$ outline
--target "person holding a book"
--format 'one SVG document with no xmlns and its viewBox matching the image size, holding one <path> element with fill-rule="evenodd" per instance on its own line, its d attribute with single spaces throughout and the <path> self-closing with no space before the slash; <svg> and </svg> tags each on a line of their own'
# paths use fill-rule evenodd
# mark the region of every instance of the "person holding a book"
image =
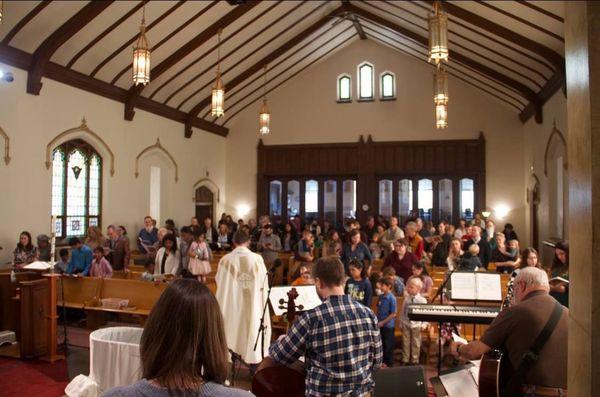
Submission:
<svg viewBox="0 0 600 397">
<path fill-rule="evenodd" d="M 563 240 L 555 243 L 555 255 L 550 270 L 550 295 L 552 296 L 565 307 L 569 307 L 569 245 L 567 241 Z"/>
<path fill-rule="evenodd" d="M 153 218 L 147 215 L 144 219 L 144 228 L 139 231 L 138 238 L 138 245 L 140 252 L 151 255 L 155 255 L 157 247 L 158 239 L 158 229 L 154 225 Z"/>
</svg>

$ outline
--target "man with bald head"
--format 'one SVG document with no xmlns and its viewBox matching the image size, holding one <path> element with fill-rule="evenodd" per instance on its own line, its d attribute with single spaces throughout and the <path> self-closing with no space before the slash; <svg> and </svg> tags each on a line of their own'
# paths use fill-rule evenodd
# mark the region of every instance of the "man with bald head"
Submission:
<svg viewBox="0 0 600 397">
<path fill-rule="evenodd" d="M 494 320 L 479 341 L 474 341 L 467 344 L 452 343 L 451 348 L 453 355 L 470 360 L 478 359 L 490 350 L 503 347 L 514 369 L 520 366 L 524 358 L 530 351 L 555 310 L 559 313 L 558 322 L 537 354 L 538 358 L 532 362 L 528 371 L 524 371 L 524 379 L 519 379 L 518 386 L 525 397 L 544 396 L 566 396 L 567 378 L 567 337 L 569 310 L 556 305 L 557 301 L 549 295 L 548 276 L 544 271 L 534 267 L 522 268 L 514 280 L 514 304 L 501 312 Z"/>
</svg>

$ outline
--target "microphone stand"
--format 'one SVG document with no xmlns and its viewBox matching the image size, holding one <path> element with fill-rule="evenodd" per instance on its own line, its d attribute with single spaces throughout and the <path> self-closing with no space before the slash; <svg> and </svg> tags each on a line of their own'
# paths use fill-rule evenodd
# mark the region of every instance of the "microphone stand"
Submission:
<svg viewBox="0 0 600 397">
<path fill-rule="evenodd" d="M 253 350 L 256 351 L 258 344 L 259 336 L 261 340 L 261 354 L 263 360 L 264 358 L 264 348 L 265 328 L 266 330 L 265 322 L 265 318 L 268 307 L 271 290 L 272 286 L 271 277 L 268 276 L 274 273 L 271 272 L 277 267 L 273 267 L 272 269 L 267 272 L 266 277 L 268 281 L 268 289 L 267 298 L 264 305 L 257 335 L 254 345 Z"/>
<path fill-rule="evenodd" d="M 459 269 L 460 265 L 457 264 L 456 268 L 449 272 L 446 278 L 442 284 L 441 284 L 433 298 L 431 299 L 431 303 L 435 302 L 436 298 L 440 295 L 440 304 L 443 305 L 443 301 L 444 297 L 443 292 L 446 286 L 450 280 L 452 275 Z M 438 348 L 438 355 L 437 372 L 439 377 L 441 371 L 442 353 L 442 337 L 441 333 L 442 323 L 440 320 L 438 323 L 438 335 L 439 339 Z"/>
</svg>

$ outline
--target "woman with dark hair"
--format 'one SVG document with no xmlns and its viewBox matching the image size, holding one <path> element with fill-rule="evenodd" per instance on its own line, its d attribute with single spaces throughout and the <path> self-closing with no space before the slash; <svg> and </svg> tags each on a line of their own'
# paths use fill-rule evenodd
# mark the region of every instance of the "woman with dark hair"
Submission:
<svg viewBox="0 0 600 397">
<path fill-rule="evenodd" d="M 23 231 L 20 235 L 18 244 L 13 252 L 14 257 L 13 262 L 14 267 L 19 269 L 26 265 L 31 263 L 35 261 L 38 257 L 38 253 L 37 248 L 33 245 L 31 235 L 28 231 Z"/>
<path fill-rule="evenodd" d="M 224 386 L 228 371 L 228 351 L 221 312 L 215 297 L 206 286 L 192 279 L 180 279 L 172 282 L 155 304 L 145 325 L 140 344 L 140 354 L 143 379 L 130 386 L 116 387 L 103 394 L 104 397 L 167 397 L 176 396 L 189 397 L 196 396 L 211 397 L 216 396 L 231 397 L 252 396 L 249 392 Z"/>
<path fill-rule="evenodd" d="M 362 261 L 364 265 L 365 269 L 369 270 L 373 257 L 367 245 L 361 241 L 361 234 L 359 229 L 353 229 L 348 234 L 348 242 L 343 246 L 341 258 L 345 268 L 346 273 L 348 273 L 350 262 L 354 260 Z M 364 262 L 368 260 L 368 263 Z"/>
<path fill-rule="evenodd" d="M 555 244 L 555 253 L 550 270 L 550 295 L 554 297 L 561 304 L 567 308 L 569 304 L 569 245 L 567 241 L 561 240 Z"/>
<path fill-rule="evenodd" d="M 170 233 L 164 235 L 162 242 L 162 247 L 157 252 L 155 259 L 154 275 L 159 275 L 168 274 L 177 275 L 180 263 L 180 252 L 178 249 L 176 237 Z"/>
<path fill-rule="evenodd" d="M 280 237 L 282 245 L 282 252 L 291 252 L 294 250 L 294 246 L 298 243 L 298 237 L 296 229 L 293 223 L 291 221 L 285 224 L 284 229 Z"/>
<path fill-rule="evenodd" d="M 420 291 L 421 296 L 427 298 L 431 298 L 433 287 L 433 280 L 430 276 L 428 272 L 426 267 L 423 262 L 417 262 L 412 265 L 412 276 L 407 280 L 407 286 L 411 279 L 415 277 L 420 279 L 422 282 L 422 287 Z"/>
<path fill-rule="evenodd" d="M 518 240 L 518 237 L 516 233 L 512 224 L 510 223 L 506 223 L 504 227 L 503 234 L 505 235 L 506 241 L 514 240 Z"/>
</svg>

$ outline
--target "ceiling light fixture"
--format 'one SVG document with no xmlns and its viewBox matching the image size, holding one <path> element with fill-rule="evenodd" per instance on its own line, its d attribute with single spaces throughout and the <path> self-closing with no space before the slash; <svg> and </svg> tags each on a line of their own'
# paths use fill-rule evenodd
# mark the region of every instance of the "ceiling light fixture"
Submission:
<svg viewBox="0 0 600 397">
<path fill-rule="evenodd" d="M 216 76 L 215 84 L 212 89 L 211 115 L 218 118 L 224 115 L 224 97 L 225 93 L 223 84 L 221 79 L 220 66 L 220 49 L 222 29 L 219 29 L 218 34 L 218 44 L 217 48 L 218 54 L 218 58 Z"/>
<path fill-rule="evenodd" d="M 270 121 L 271 115 L 268 110 L 266 93 L 267 77 L 267 65 L 265 65 L 264 70 L 263 98 L 263 103 L 259 115 L 259 131 L 261 135 L 266 135 L 270 133 Z"/>
<path fill-rule="evenodd" d="M 133 85 L 147 85 L 150 80 L 150 50 L 148 41 L 145 35 L 146 30 L 145 21 L 145 7 L 144 5 L 142 19 L 140 27 L 140 34 L 137 42 L 133 49 L 133 63 L 132 67 L 133 75 Z"/>
<path fill-rule="evenodd" d="M 433 60 L 437 64 L 442 61 L 448 62 L 449 53 L 448 44 L 448 28 L 447 30 L 448 19 L 447 15 L 442 9 L 440 1 L 435 1 L 434 4 L 433 13 L 428 17 L 429 31 L 429 61 Z"/>
</svg>

